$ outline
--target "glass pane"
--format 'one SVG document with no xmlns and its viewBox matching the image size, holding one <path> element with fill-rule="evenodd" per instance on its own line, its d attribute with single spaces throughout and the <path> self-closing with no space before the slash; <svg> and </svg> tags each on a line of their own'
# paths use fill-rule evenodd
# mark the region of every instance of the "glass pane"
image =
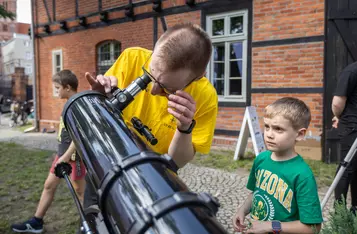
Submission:
<svg viewBox="0 0 357 234">
<path fill-rule="evenodd" d="M 119 57 L 120 53 L 120 43 L 115 43 L 114 46 L 114 60 L 115 60 Z"/>
<path fill-rule="evenodd" d="M 61 61 L 60 60 L 60 56 L 58 53 L 55 58 L 56 58 L 55 64 L 57 65 L 55 66 L 60 66 Z"/>
<path fill-rule="evenodd" d="M 230 26 L 230 33 L 233 34 L 242 33 L 243 31 L 243 16 L 236 16 L 238 17 L 234 17 L 230 18 L 231 25 Z"/>
<path fill-rule="evenodd" d="M 242 95 L 242 80 L 240 79 L 236 80 L 230 80 L 229 85 L 230 86 L 229 91 L 229 95 Z"/>
<path fill-rule="evenodd" d="M 110 51 L 110 44 L 108 43 L 104 44 L 100 47 L 100 53 L 105 53 L 105 52 L 109 53 Z"/>
<path fill-rule="evenodd" d="M 213 20 L 212 23 L 212 35 L 215 36 L 220 35 L 224 35 L 224 19 L 216 19 L 218 20 Z"/>
<path fill-rule="evenodd" d="M 214 78 L 224 78 L 224 63 L 214 63 Z"/>
<path fill-rule="evenodd" d="M 224 44 L 219 44 L 221 45 L 214 45 L 214 49 L 213 47 L 214 53 L 214 61 L 224 61 L 224 54 L 225 48 Z"/>
<path fill-rule="evenodd" d="M 120 50 L 120 44 L 116 42 L 113 43 L 115 43 L 114 46 L 114 50 L 115 52 L 119 52 Z"/>
<path fill-rule="evenodd" d="M 213 80 L 213 84 L 216 90 L 218 95 L 224 95 L 224 80 L 215 80 L 217 79 Z"/>
<path fill-rule="evenodd" d="M 97 74 L 104 74 L 109 70 L 111 66 L 98 66 Z"/>
<path fill-rule="evenodd" d="M 242 58 L 243 48 L 243 43 L 241 42 L 235 42 L 230 44 L 230 59 L 240 59 Z"/>
<path fill-rule="evenodd" d="M 233 77 L 242 77 L 242 61 L 231 61 L 230 64 L 230 75 L 228 76 Z"/>
</svg>

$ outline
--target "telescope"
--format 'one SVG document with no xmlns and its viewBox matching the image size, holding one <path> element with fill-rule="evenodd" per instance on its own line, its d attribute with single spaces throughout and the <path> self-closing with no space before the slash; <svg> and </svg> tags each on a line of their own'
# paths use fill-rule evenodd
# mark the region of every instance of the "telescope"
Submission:
<svg viewBox="0 0 357 234">
<path fill-rule="evenodd" d="M 147 87 L 151 80 L 146 74 L 135 79 L 126 89 L 116 89 L 111 98 L 99 92 L 93 91 L 86 91 L 78 93 L 70 98 L 65 105 L 62 115 L 65 127 L 69 133 L 78 153 L 84 162 L 89 180 L 89 184 L 96 192 L 98 205 L 96 209 L 91 208 L 83 209 L 69 181 L 70 168 L 65 163 L 57 165 L 56 176 L 65 178 L 72 194 L 81 217 L 82 233 L 91 234 L 95 233 L 126 234 L 204 234 L 212 233 L 217 234 L 227 233 L 215 217 L 220 205 L 217 199 L 205 192 L 197 193 L 192 192 L 176 174 L 178 168 L 169 155 L 161 155 L 153 151 L 148 144 L 161 144 L 142 121 L 133 115 L 130 127 L 124 120 L 122 112 L 134 99 L 136 95 Z M 141 139 L 138 135 L 143 135 L 147 141 Z"/>
</svg>

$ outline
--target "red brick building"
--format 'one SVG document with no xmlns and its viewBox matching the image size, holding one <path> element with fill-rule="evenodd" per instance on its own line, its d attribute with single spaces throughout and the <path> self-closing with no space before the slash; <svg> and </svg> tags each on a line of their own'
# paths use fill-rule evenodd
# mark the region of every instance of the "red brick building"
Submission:
<svg viewBox="0 0 357 234">
<path fill-rule="evenodd" d="M 328 37 L 327 27 L 332 27 L 327 20 L 328 12 L 327 2 L 334 10 L 334 4 L 340 9 L 344 7 L 349 10 L 357 9 L 357 5 L 354 0 L 231 0 L 209 1 L 172 0 L 154 1 L 94 0 L 35 0 L 36 50 L 37 63 L 38 113 L 41 128 L 57 124 L 63 103 L 55 99 L 51 83 L 51 76 L 55 71 L 65 68 L 73 70 L 80 79 L 80 90 L 87 90 L 89 86 L 84 78 L 84 72 L 103 73 L 115 60 L 122 50 L 131 46 L 141 46 L 151 49 L 165 28 L 179 22 L 193 22 L 202 26 L 211 36 L 214 47 L 214 54 L 207 70 L 208 77 L 214 85 L 219 95 L 219 107 L 214 144 L 235 145 L 243 117 L 245 107 L 251 105 L 256 106 L 260 117 L 265 106 L 280 97 L 291 96 L 301 98 L 310 106 L 312 113 L 312 121 L 310 127 L 311 135 L 318 136 L 331 126 L 332 117 L 329 108 L 332 96 L 331 87 L 333 87 L 338 69 L 329 72 L 334 76 L 326 77 L 325 63 L 336 64 L 336 59 L 327 60 L 325 55 L 330 51 L 325 47 L 329 39 L 331 43 L 339 38 Z M 346 55 L 340 55 L 350 58 L 346 43 L 345 47 Z M 341 62 L 339 69 L 348 64 L 347 59 L 344 66 Z M 352 22 L 346 27 L 352 27 Z"/>
</svg>

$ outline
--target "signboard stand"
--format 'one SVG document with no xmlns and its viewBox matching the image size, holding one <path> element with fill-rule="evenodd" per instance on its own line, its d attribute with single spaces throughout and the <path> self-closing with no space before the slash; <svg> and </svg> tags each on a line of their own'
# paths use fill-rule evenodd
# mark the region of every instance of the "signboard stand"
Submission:
<svg viewBox="0 0 357 234">
<path fill-rule="evenodd" d="M 266 150 L 262 133 L 260 128 L 259 121 L 256 111 L 255 107 L 253 106 L 247 106 L 245 112 L 243 122 L 241 126 L 241 130 L 239 135 L 235 152 L 234 156 L 234 160 L 236 160 L 241 157 L 241 159 L 244 155 L 248 140 L 248 136 L 250 135 L 253 145 L 255 155 L 257 155 L 262 152 Z"/>
</svg>

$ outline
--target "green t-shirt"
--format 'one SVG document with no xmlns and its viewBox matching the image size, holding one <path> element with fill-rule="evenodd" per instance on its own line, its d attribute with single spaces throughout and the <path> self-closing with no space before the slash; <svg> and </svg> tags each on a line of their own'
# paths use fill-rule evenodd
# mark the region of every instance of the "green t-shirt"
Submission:
<svg viewBox="0 0 357 234">
<path fill-rule="evenodd" d="M 310 168 L 300 155 L 286 161 L 273 161 L 271 158 L 272 151 L 265 151 L 258 155 L 255 160 L 247 184 L 247 188 L 253 192 L 251 212 L 251 217 L 256 220 L 268 221 L 269 220 L 278 220 L 284 222 L 299 220 L 303 223 L 308 224 L 314 224 L 323 223 L 322 214 L 318 195 L 316 182 L 313 174 Z"/>
</svg>

